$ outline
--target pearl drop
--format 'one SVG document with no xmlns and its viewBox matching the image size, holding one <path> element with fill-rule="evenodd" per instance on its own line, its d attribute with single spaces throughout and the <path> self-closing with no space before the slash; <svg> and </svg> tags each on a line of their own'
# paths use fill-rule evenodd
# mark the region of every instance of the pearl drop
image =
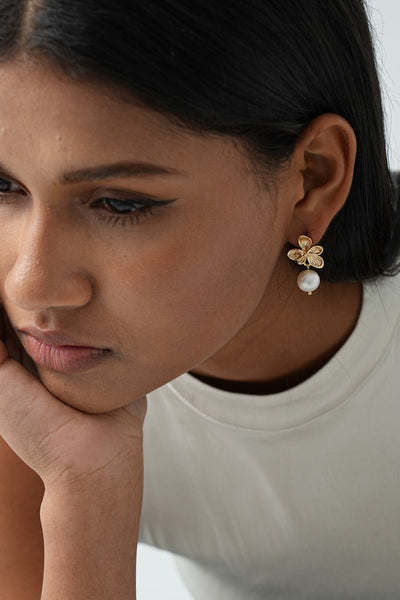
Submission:
<svg viewBox="0 0 400 600">
<path fill-rule="evenodd" d="M 298 287 L 303 291 L 309 294 L 309 295 L 319 287 L 320 283 L 320 278 L 317 272 L 311 269 L 307 269 L 299 273 L 297 280 Z"/>
</svg>

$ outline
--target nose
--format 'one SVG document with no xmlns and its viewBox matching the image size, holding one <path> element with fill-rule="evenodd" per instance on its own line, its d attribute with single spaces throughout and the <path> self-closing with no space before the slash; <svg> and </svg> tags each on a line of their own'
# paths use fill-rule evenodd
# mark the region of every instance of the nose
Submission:
<svg viewBox="0 0 400 600">
<path fill-rule="evenodd" d="M 82 263 L 81 246 L 76 238 L 72 239 L 65 228 L 42 218 L 40 222 L 32 222 L 26 225 L 18 240 L 15 260 L 5 279 L 4 286 L 5 293 L 9 300 L 21 308 L 28 311 L 36 311 L 54 308 L 75 308 L 84 306 L 89 302 L 93 294 L 92 283 L 89 274 L 85 271 Z"/>
</svg>

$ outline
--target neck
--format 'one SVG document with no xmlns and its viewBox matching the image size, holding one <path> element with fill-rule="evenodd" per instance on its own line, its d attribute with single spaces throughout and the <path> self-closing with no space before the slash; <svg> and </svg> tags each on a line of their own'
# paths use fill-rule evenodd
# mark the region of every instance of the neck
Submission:
<svg viewBox="0 0 400 600">
<path fill-rule="evenodd" d="M 256 310 L 249 320 L 226 345 L 211 357 L 191 371 L 194 376 L 215 387 L 238 393 L 259 394 L 276 393 L 295 386 L 307 379 L 321 368 L 338 350 L 348 338 L 355 326 L 360 312 L 362 301 L 362 286 L 358 283 L 331 283 L 322 281 L 319 289 L 310 296 L 299 290 L 296 285 L 296 276 L 299 270 L 290 268 L 274 277 Z"/>
</svg>

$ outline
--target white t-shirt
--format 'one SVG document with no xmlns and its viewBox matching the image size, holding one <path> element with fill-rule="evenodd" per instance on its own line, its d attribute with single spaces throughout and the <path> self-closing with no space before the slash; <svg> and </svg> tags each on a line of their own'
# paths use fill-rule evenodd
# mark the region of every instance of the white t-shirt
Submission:
<svg viewBox="0 0 400 600">
<path fill-rule="evenodd" d="M 195 600 L 400 600 L 400 276 L 364 286 L 363 307 L 355 330 L 335 356 L 311 378 L 290 390 L 272 395 L 247 395 L 219 390 L 185 374 L 150 394 L 145 427 L 145 487 L 140 540 L 176 553 L 178 570 Z"/>
</svg>

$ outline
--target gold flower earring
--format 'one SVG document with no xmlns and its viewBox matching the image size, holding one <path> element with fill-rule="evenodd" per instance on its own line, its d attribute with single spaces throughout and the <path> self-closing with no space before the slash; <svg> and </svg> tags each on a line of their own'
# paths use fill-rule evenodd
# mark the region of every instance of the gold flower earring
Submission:
<svg viewBox="0 0 400 600">
<path fill-rule="evenodd" d="M 300 272 L 297 279 L 298 287 L 309 295 L 319 287 L 320 283 L 320 278 L 317 272 L 311 269 L 310 266 L 320 269 L 324 266 L 324 260 L 320 255 L 323 251 L 323 247 L 319 245 L 313 246 L 311 238 L 305 235 L 301 235 L 298 239 L 299 248 L 293 249 L 288 252 L 287 255 L 290 259 L 296 261 L 300 265 L 305 265 L 307 270 Z"/>
</svg>

